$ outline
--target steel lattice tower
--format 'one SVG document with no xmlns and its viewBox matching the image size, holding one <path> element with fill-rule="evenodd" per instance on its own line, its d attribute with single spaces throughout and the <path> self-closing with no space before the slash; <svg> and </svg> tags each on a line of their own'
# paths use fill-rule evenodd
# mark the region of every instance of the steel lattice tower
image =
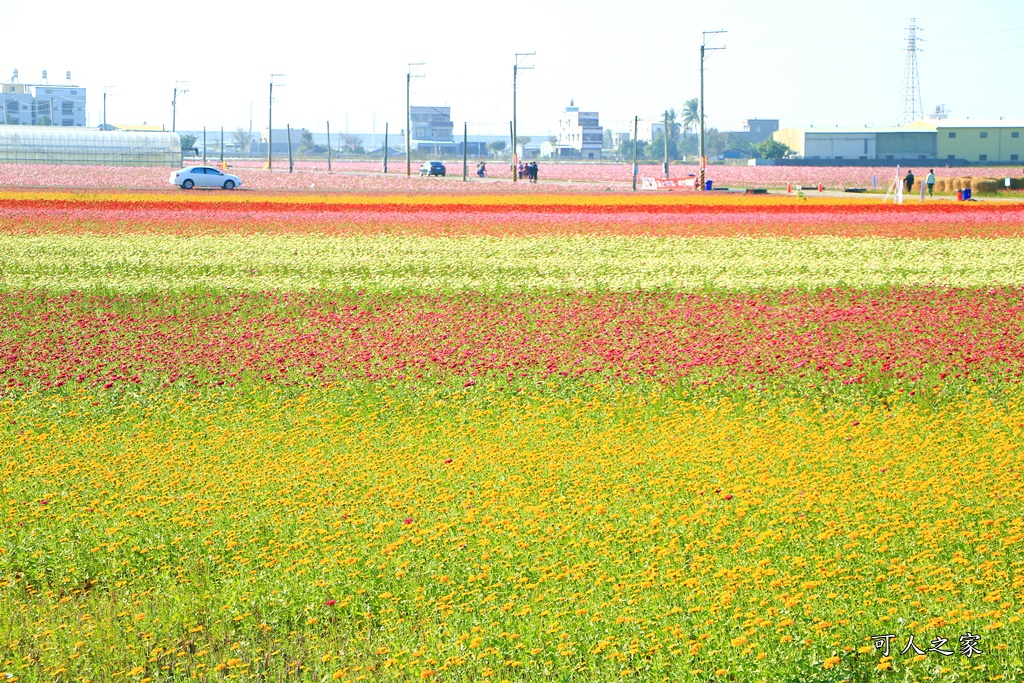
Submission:
<svg viewBox="0 0 1024 683">
<path fill-rule="evenodd" d="M 916 19 L 912 18 L 908 27 L 907 53 L 902 85 L 900 102 L 897 121 L 897 125 L 907 125 L 923 117 L 924 113 L 921 96 L 917 59 L 917 54 L 920 50 L 918 43 L 919 39 L 917 33 L 921 29 L 916 26 Z"/>
</svg>

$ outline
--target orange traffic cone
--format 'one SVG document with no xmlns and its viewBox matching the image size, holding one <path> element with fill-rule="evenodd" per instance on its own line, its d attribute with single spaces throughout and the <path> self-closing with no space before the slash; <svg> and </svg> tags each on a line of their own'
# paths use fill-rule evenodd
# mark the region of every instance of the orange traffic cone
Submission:
<svg viewBox="0 0 1024 683">
<path fill-rule="evenodd" d="M 819 192 L 823 192 L 824 188 L 823 187 L 823 183 L 819 182 L 818 190 Z"/>
</svg>

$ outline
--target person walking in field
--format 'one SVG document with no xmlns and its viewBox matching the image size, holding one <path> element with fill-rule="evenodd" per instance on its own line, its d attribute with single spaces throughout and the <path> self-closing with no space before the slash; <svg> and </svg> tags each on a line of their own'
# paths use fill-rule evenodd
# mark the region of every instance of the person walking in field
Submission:
<svg viewBox="0 0 1024 683">
<path fill-rule="evenodd" d="M 915 179 L 912 170 L 908 170 L 908 172 L 904 179 L 904 189 L 908 194 L 912 192 Z"/>
<path fill-rule="evenodd" d="M 929 197 L 933 196 L 933 189 L 936 181 L 933 169 L 930 169 L 927 176 L 925 181 L 927 188 Z"/>
</svg>

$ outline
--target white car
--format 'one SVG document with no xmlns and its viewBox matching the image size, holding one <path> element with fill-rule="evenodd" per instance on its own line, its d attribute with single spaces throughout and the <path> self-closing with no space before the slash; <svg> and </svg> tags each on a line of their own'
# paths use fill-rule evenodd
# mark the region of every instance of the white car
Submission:
<svg viewBox="0 0 1024 683">
<path fill-rule="evenodd" d="M 196 187 L 217 187 L 229 190 L 242 186 L 242 180 L 237 176 L 225 173 L 215 168 L 206 166 L 193 166 L 183 168 L 177 171 L 172 172 L 169 178 L 169 182 L 187 190 Z"/>
</svg>

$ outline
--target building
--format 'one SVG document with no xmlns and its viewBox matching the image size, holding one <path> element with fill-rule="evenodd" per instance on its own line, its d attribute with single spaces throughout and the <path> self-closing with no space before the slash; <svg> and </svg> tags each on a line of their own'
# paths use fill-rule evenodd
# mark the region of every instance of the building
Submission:
<svg viewBox="0 0 1024 683">
<path fill-rule="evenodd" d="M 181 140 L 176 132 L 163 132 L 101 131 L 93 128 L 52 126 L 28 126 L 20 125 L 0 125 L 0 163 L 124 166 L 151 166 L 180 167 L 182 160 Z"/>
<path fill-rule="evenodd" d="M 937 159 L 944 161 L 962 160 L 968 163 L 1020 163 L 1024 157 L 1024 119 L 1017 120 L 945 119 L 927 119 L 921 122 L 934 128 L 937 136 Z"/>
<path fill-rule="evenodd" d="M 742 137 L 750 144 L 758 144 L 772 137 L 773 133 L 779 130 L 779 119 L 748 119 L 743 122 L 743 130 L 734 132 L 738 135 Z"/>
<path fill-rule="evenodd" d="M 931 118 L 918 121 L 907 126 L 886 128 L 784 129 L 774 133 L 774 139 L 788 145 L 795 156 L 806 160 L 839 161 L 925 162 L 954 165 L 973 164 L 1017 164 L 1024 158 L 1024 120 L 983 120 Z"/>
<path fill-rule="evenodd" d="M 597 112 L 581 112 L 572 99 L 560 118 L 557 140 L 553 148 L 554 156 L 571 158 L 594 159 L 601 159 L 604 136 L 603 129 L 599 124 L 599 116 Z"/>
<path fill-rule="evenodd" d="M 432 154 L 451 154 L 459 151 L 459 146 L 455 144 L 453 137 L 453 125 L 450 107 L 418 106 L 412 106 L 409 113 L 410 117 L 411 145 L 413 149 L 427 151 Z"/>
<path fill-rule="evenodd" d="M 645 142 L 652 143 L 656 136 L 660 134 L 664 131 L 664 119 L 658 120 L 640 120 L 637 124 L 637 140 Z"/>
<path fill-rule="evenodd" d="M 272 156 L 287 156 L 289 152 L 289 128 L 272 130 Z M 267 152 L 268 139 L 267 130 L 260 133 L 255 131 L 250 145 L 252 154 L 258 156 L 265 156 Z M 291 128 L 290 133 L 291 150 L 294 157 L 298 155 L 304 133 L 309 132 L 304 128 Z M 216 131 L 206 130 L 207 149 L 219 149 L 220 137 L 220 129 Z M 203 131 L 187 131 L 196 137 L 196 145 L 201 147 L 203 142 Z M 225 146 L 234 133 L 225 132 Z"/>
<path fill-rule="evenodd" d="M 43 71 L 41 84 L 20 83 L 15 69 L 10 82 L 0 83 L 0 108 L 3 118 L 0 122 L 5 125 L 34 125 L 80 127 L 85 127 L 86 89 L 72 84 L 70 72 L 66 72 L 66 82 L 61 84 L 49 84 L 47 76 L 47 71 Z"/>
<path fill-rule="evenodd" d="M 806 160 L 835 161 L 851 160 L 862 161 L 875 161 L 882 160 L 894 162 L 936 160 L 936 137 L 934 129 L 921 121 L 906 127 L 876 128 L 858 128 L 806 129 L 786 128 L 773 133 L 774 139 L 787 145 L 795 156 Z"/>
</svg>

